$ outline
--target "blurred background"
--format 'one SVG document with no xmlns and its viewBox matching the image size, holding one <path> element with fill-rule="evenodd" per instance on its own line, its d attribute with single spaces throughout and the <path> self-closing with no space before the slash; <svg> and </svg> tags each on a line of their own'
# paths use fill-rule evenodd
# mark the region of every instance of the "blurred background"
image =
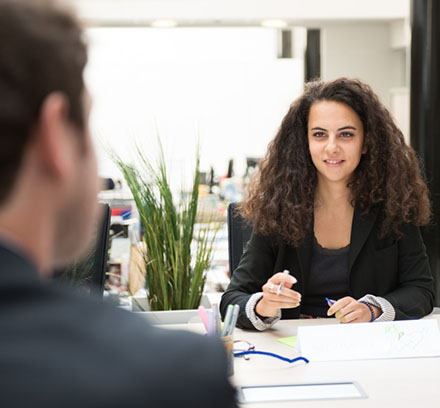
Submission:
<svg viewBox="0 0 440 408">
<path fill-rule="evenodd" d="M 233 158 L 235 174 L 242 175 L 246 169 L 246 157 L 261 157 L 292 101 L 302 92 L 304 81 L 316 77 L 329 80 L 342 76 L 359 78 L 369 83 L 393 113 L 404 132 L 408 136 L 409 116 L 409 56 L 410 36 L 409 21 L 410 7 L 409 0 L 342 1 L 314 0 L 303 1 L 215 0 L 72 0 L 87 27 L 87 35 L 90 46 L 90 59 L 86 74 L 87 85 L 95 101 L 91 124 L 98 146 L 111 146 L 123 155 L 129 155 L 135 142 L 153 152 L 159 134 L 166 152 L 180 173 L 190 165 L 198 140 L 201 147 L 201 171 L 209 171 L 212 166 L 217 175 L 226 173 L 229 160 Z M 118 173 L 104 149 L 99 149 L 99 169 L 102 176 L 117 177 Z"/>
<path fill-rule="evenodd" d="M 416 148 L 426 169 L 436 211 L 440 171 L 435 170 L 436 137 L 428 132 L 436 115 L 430 111 L 431 125 L 426 115 L 432 89 L 439 89 L 431 63 L 438 53 L 438 43 L 431 40 L 437 32 L 439 6 L 435 1 L 383 0 L 358 1 L 351 0 L 68 0 L 77 10 L 85 26 L 90 50 L 85 80 L 94 101 L 91 119 L 91 130 L 97 146 L 100 175 L 117 181 L 123 179 L 108 152 L 114 150 L 126 161 L 134 161 L 136 144 L 152 160 L 159 155 L 158 138 L 162 143 L 172 185 L 178 191 L 192 182 L 197 145 L 200 151 L 201 200 L 222 217 L 229 202 L 240 201 L 247 182 L 293 100 L 302 92 L 305 81 L 315 78 L 330 80 L 342 76 L 358 78 L 370 84 L 391 112 L 404 134 L 407 142 Z M 130 230 L 139 235 L 136 225 L 136 212 L 128 190 L 123 181 L 113 190 L 101 193 L 101 199 L 112 205 L 112 224 L 121 224 L 126 239 L 130 239 Z M 209 289 L 221 291 L 227 284 L 227 226 L 218 235 Z M 425 234 L 435 274 L 438 269 L 439 232 L 436 226 Z M 120 259 L 129 251 L 130 244 L 119 242 L 111 258 Z"/>
</svg>

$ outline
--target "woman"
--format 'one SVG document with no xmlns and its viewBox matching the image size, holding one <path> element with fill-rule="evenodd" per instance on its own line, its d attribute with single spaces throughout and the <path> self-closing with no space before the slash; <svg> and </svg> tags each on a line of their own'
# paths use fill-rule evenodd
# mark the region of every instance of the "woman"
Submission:
<svg viewBox="0 0 440 408">
<path fill-rule="evenodd" d="M 412 148 L 408 147 L 390 115 L 369 86 L 357 80 L 342 78 L 331 82 L 312 82 L 306 85 L 306 91 L 291 106 L 271 144 L 256 176 L 250 183 L 246 200 L 239 207 L 240 214 L 254 224 L 253 234 L 227 289 L 222 298 L 221 307 L 223 316 L 228 304 L 240 304 L 239 327 L 266 330 L 280 318 L 319 317 L 333 316 L 345 323 L 419 318 L 431 312 L 433 307 L 433 281 L 424 245 L 418 228 L 430 220 L 430 206 L 427 188 L 421 176 L 417 158 Z"/>
</svg>

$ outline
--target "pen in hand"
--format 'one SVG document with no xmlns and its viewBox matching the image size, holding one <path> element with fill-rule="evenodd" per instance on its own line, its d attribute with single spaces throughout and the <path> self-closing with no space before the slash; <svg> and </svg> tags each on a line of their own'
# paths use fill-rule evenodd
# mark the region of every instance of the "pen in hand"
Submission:
<svg viewBox="0 0 440 408">
<path fill-rule="evenodd" d="M 284 286 L 284 281 L 283 281 L 279 284 L 276 295 L 280 295 L 282 290 Z M 286 269 L 282 272 L 285 274 L 289 274 L 290 272 Z"/>
</svg>

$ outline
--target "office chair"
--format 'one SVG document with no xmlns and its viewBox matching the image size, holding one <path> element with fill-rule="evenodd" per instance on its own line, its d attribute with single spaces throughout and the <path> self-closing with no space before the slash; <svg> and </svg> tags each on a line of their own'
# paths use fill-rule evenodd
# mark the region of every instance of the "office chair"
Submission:
<svg viewBox="0 0 440 408">
<path fill-rule="evenodd" d="M 228 242 L 229 264 L 230 277 L 232 277 L 233 272 L 237 267 L 239 263 L 245 247 L 251 236 L 253 228 L 248 224 L 245 221 L 236 211 L 237 203 L 229 203 L 227 214 L 228 230 Z"/>
<path fill-rule="evenodd" d="M 100 211 L 102 211 L 102 216 L 96 226 L 96 240 L 89 253 L 81 259 L 76 261 L 74 264 L 62 269 L 56 270 L 53 277 L 56 280 L 64 281 L 74 286 L 78 286 L 88 293 L 101 297 L 103 294 L 105 279 L 106 268 L 110 226 L 111 214 L 111 210 L 109 204 L 100 204 Z"/>
<path fill-rule="evenodd" d="M 109 236 L 111 216 L 111 207 L 107 204 L 101 203 L 100 206 L 103 214 L 99 228 L 95 250 L 95 256 L 90 280 L 91 284 L 91 291 L 99 296 L 103 295 L 105 279 L 106 277 L 106 268 L 108 252 Z"/>
</svg>

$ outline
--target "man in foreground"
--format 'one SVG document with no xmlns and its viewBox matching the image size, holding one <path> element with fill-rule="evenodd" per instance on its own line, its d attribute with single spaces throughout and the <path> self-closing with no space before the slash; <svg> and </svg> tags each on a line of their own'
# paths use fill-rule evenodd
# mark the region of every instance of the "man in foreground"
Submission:
<svg viewBox="0 0 440 408">
<path fill-rule="evenodd" d="M 223 346 L 218 342 L 185 332 L 160 330 L 131 314 L 54 285 L 49 279 L 52 270 L 63 267 L 88 250 L 97 215 L 97 196 L 98 186 L 95 155 L 88 129 L 88 118 L 91 102 L 83 83 L 83 71 L 87 58 L 81 30 L 74 17 L 51 2 L 32 0 L 0 0 L 0 403 L 0 407 L 236 407 L 233 390 L 226 377 L 226 364 Z"/>
</svg>

